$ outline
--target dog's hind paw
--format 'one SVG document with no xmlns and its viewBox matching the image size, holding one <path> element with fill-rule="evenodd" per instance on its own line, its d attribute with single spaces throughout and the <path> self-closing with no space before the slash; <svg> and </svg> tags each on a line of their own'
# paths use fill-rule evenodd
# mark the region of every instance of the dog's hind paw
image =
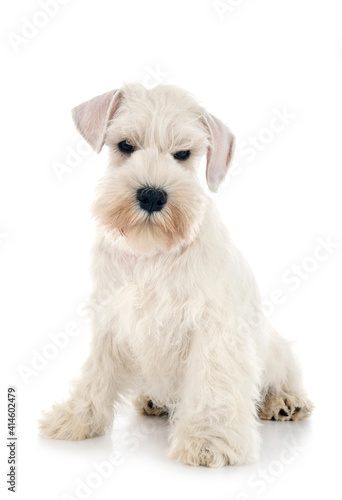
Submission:
<svg viewBox="0 0 342 500">
<path fill-rule="evenodd" d="M 305 397 L 300 396 L 293 394 L 281 393 L 283 394 L 272 395 L 270 394 L 266 395 L 265 399 L 261 408 L 259 411 L 259 417 L 265 420 L 288 421 L 294 421 L 306 419 L 311 415 L 313 408 L 312 402 Z"/>
<path fill-rule="evenodd" d="M 158 406 L 154 404 L 150 397 L 142 395 L 135 400 L 135 406 L 138 412 L 139 413 L 144 415 L 153 416 L 164 416 L 164 417 L 168 416 L 168 408 L 164 406 Z"/>
</svg>

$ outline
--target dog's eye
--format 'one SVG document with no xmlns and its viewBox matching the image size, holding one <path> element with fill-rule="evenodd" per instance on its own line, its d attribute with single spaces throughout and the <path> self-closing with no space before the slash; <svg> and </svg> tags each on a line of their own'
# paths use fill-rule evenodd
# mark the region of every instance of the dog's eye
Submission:
<svg viewBox="0 0 342 500">
<path fill-rule="evenodd" d="M 134 150 L 134 146 L 127 141 L 125 140 L 118 143 L 118 148 L 119 148 L 121 152 L 126 153 L 132 153 Z"/>
<path fill-rule="evenodd" d="M 185 150 L 187 151 L 179 151 L 177 152 L 173 155 L 175 159 L 182 160 L 186 160 L 190 155 L 190 150 Z"/>
</svg>

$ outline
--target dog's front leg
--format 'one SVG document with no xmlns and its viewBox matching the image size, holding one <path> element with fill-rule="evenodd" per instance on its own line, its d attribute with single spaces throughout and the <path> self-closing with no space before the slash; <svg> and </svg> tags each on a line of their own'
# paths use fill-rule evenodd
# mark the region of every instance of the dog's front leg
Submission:
<svg viewBox="0 0 342 500">
<path fill-rule="evenodd" d="M 124 381 L 124 374 L 122 357 L 114 343 L 112 333 L 97 333 L 92 340 L 90 355 L 82 368 L 80 376 L 71 383 L 70 392 L 70 399 L 54 405 L 50 411 L 44 412 L 40 420 L 40 432 L 45 438 L 72 440 L 81 440 L 103 434 L 111 428 L 113 417 L 113 403 Z"/>
<path fill-rule="evenodd" d="M 172 419 L 170 456 L 191 465 L 204 465 L 212 467 L 218 467 L 230 464 L 242 464 L 254 462 L 258 459 L 260 437 L 258 431 L 255 403 L 258 396 L 258 381 L 259 371 L 250 345 L 242 339 L 236 339 L 227 333 L 219 334 L 206 331 L 194 333 L 190 349 L 185 376 L 182 383 L 181 398 Z"/>
</svg>

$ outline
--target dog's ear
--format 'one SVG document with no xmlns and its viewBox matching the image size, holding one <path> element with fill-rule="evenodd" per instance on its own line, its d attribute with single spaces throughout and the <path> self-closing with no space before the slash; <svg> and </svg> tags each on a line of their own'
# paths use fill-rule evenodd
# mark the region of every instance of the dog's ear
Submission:
<svg viewBox="0 0 342 500">
<path fill-rule="evenodd" d="M 220 120 L 203 109 L 203 120 L 209 132 L 209 136 L 210 143 L 207 154 L 207 158 L 206 177 L 209 188 L 212 192 L 217 192 L 220 185 L 224 179 L 233 156 L 235 141 L 235 137 L 227 126 Z"/>
<path fill-rule="evenodd" d="M 104 144 L 106 132 L 109 121 L 113 118 L 115 112 L 119 106 L 120 96 L 120 91 L 116 90 L 111 91 L 95 97 L 79 105 L 72 109 L 72 115 L 77 129 L 84 138 L 98 154 L 100 152 Z"/>
</svg>

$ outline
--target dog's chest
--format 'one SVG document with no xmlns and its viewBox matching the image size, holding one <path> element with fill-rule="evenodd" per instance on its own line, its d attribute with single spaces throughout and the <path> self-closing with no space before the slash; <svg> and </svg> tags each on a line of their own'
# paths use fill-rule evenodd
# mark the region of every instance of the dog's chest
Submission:
<svg viewBox="0 0 342 500">
<path fill-rule="evenodd" d="M 171 268 L 165 263 L 151 262 L 147 259 L 141 260 L 127 260 L 116 268 L 116 280 L 115 289 L 111 305 L 120 334 L 125 337 L 134 350 L 140 353 L 145 353 L 158 348 L 161 355 L 165 350 L 165 354 L 174 348 L 184 350 L 188 332 L 192 327 L 190 318 L 192 308 L 197 307 L 196 300 L 192 300 L 191 294 L 186 285 L 179 286 L 178 268 Z"/>
<path fill-rule="evenodd" d="M 144 387 L 148 387 L 151 394 L 160 395 L 165 392 L 171 393 L 177 390 L 178 382 L 181 379 L 185 360 L 187 356 L 191 331 L 191 326 L 185 317 L 186 301 L 183 293 L 179 295 L 171 278 L 164 274 L 162 279 L 156 273 L 156 269 L 152 269 L 145 266 L 144 270 L 138 269 L 131 273 L 126 273 L 121 285 L 117 287 L 114 298 L 116 320 L 119 326 L 118 331 L 118 338 L 128 344 L 136 363 L 137 373 L 142 379 Z"/>
</svg>

